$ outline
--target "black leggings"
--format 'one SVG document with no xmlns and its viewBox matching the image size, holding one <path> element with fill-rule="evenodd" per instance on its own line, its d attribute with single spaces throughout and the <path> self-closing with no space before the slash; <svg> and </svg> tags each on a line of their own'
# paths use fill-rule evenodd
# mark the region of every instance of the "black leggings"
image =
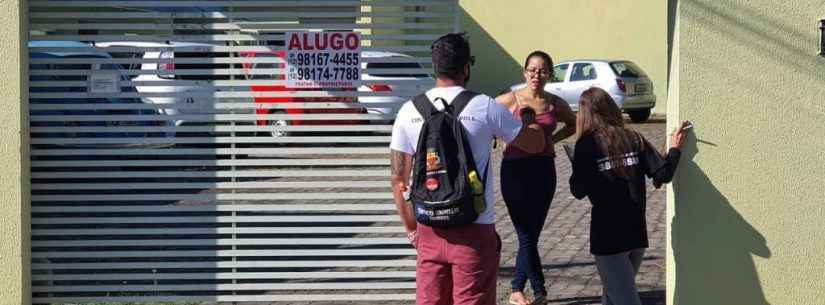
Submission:
<svg viewBox="0 0 825 305">
<path fill-rule="evenodd" d="M 538 156 L 507 160 L 503 160 L 501 168 L 501 189 L 504 200 L 519 240 L 519 246 L 516 261 L 515 271 L 511 285 L 512 291 L 523 291 L 528 277 L 534 292 L 539 293 L 546 292 L 544 285 L 545 281 L 538 251 L 538 240 L 546 218 L 556 187 L 556 174 L 554 158 L 546 156 Z"/>
</svg>

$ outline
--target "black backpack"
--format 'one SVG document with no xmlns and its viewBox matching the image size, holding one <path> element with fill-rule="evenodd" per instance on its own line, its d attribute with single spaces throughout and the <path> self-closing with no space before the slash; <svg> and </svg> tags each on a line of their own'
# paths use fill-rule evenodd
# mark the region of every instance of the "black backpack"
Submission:
<svg viewBox="0 0 825 305">
<path fill-rule="evenodd" d="M 424 94 L 419 95 L 413 99 L 413 104 L 424 119 L 414 159 L 410 197 L 417 221 L 423 224 L 434 227 L 454 227 L 469 224 L 475 221 L 486 208 L 484 192 L 485 183 L 477 171 L 471 149 L 466 137 L 466 130 L 459 120 L 459 115 L 472 98 L 479 94 L 466 90 L 460 93 L 449 106 L 443 98 L 436 98 L 436 102 L 441 101 L 445 106 L 442 111 L 438 111 Z"/>
</svg>

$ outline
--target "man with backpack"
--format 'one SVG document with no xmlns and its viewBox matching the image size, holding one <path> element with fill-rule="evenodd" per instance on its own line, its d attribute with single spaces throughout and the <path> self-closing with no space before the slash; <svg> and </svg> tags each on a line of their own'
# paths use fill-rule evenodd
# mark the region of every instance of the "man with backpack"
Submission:
<svg viewBox="0 0 825 305">
<path fill-rule="evenodd" d="M 392 186 L 396 207 L 410 239 L 418 254 L 416 269 L 417 304 L 466 304 L 493 305 L 496 301 L 496 283 L 500 254 L 501 242 L 495 230 L 493 182 L 489 175 L 492 138 L 497 137 L 528 152 L 539 152 L 545 147 L 543 130 L 535 122 L 535 115 L 528 106 L 518 122 L 506 108 L 488 96 L 463 89 L 470 77 L 470 68 L 475 62 L 464 34 L 451 33 L 440 37 L 431 45 L 433 68 L 437 77 L 436 87 L 404 104 L 399 111 L 393 128 L 391 144 Z"/>
</svg>

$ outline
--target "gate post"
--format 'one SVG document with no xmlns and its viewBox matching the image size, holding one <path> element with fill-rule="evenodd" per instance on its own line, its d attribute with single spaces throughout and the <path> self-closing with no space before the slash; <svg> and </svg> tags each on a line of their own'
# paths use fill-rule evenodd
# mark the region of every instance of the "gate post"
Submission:
<svg viewBox="0 0 825 305">
<path fill-rule="evenodd" d="M 27 81 L 28 54 L 26 46 L 28 34 L 27 0 L 8 0 L 0 2 L 0 36 L 4 42 L 0 48 L 0 91 L 0 106 L 3 110 L 0 114 L 0 154 L 2 161 L 0 168 L 0 232 L 3 232 L 3 240 L 0 244 L 0 304 L 30 304 L 31 295 L 30 264 L 30 199 L 28 127 L 27 94 Z"/>
</svg>

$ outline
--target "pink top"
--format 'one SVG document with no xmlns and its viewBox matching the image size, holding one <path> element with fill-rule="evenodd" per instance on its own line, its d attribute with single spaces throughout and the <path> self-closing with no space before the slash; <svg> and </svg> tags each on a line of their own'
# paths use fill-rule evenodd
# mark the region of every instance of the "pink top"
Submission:
<svg viewBox="0 0 825 305">
<path fill-rule="evenodd" d="M 503 153 L 504 159 L 515 159 L 534 156 L 549 156 L 553 157 L 555 156 L 553 144 L 551 138 L 557 127 L 557 119 L 556 110 L 555 106 L 552 110 L 536 115 L 536 123 L 543 128 L 547 140 L 545 148 L 541 153 L 529 153 L 524 151 L 513 145 L 507 145 Z M 517 101 L 515 110 L 513 112 L 514 117 L 520 120 L 520 111 L 523 107 L 518 102 L 518 98 L 516 97 Z"/>
</svg>

